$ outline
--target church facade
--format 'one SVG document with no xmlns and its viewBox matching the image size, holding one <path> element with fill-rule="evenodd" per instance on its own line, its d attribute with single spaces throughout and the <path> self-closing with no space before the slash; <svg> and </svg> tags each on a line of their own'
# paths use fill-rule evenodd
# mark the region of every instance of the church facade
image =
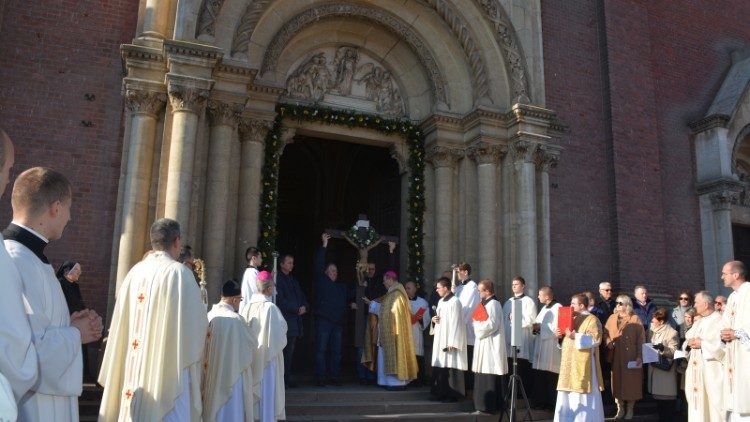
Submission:
<svg viewBox="0 0 750 422">
<path fill-rule="evenodd" d="M 148 227 L 155 218 L 170 217 L 182 223 L 185 242 L 205 261 L 210 296 L 217 297 L 221 281 L 242 274 L 245 249 L 259 242 L 267 137 L 281 105 L 305 105 L 322 110 L 348 110 L 377 118 L 406 120 L 419 128 L 424 140 L 424 194 L 422 266 L 427 287 L 454 262 L 471 262 L 476 278 L 490 278 L 507 294 L 513 275 L 524 275 L 531 290 L 548 283 L 565 295 L 610 280 L 624 292 L 641 283 L 665 298 L 681 289 L 719 291 L 720 264 L 734 256 L 750 257 L 750 201 L 746 197 L 750 167 L 749 30 L 742 20 L 750 6 L 736 1 L 734 13 L 720 12 L 711 2 L 573 1 L 504 0 L 310 1 L 286 0 L 143 0 L 64 7 L 3 2 L 0 14 L 1 81 L 0 122 L 17 144 L 17 168 L 43 164 L 66 172 L 75 184 L 73 223 L 52 257 L 79 260 L 91 271 L 81 284 L 92 305 L 103 312 L 128 270 L 148 251 Z M 280 157 L 290 147 L 311 142 L 342 142 L 386 149 L 394 163 L 400 193 L 395 210 L 400 239 L 400 269 L 407 268 L 410 186 L 416 182 L 408 164 L 413 158 L 403 137 L 359 127 L 284 119 L 282 123 Z M 329 217 L 321 226 L 344 220 Z M 288 194 L 283 185 L 274 195 Z"/>
</svg>

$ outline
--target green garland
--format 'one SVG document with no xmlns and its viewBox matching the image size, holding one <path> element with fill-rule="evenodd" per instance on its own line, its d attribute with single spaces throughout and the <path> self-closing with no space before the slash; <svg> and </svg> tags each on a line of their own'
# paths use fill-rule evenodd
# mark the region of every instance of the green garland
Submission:
<svg viewBox="0 0 750 422">
<path fill-rule="evenodd" d="M 421 287 L 424 275 L 423 270 L 424 251 L 423 246 L 423 229 L 425 205 L 424 192 L 424 177 L 425 159 L 424 140 L 420 129 L 407 120 L 389 119 L 374 115 L 314 106 L 279 104 L 276 108 L 276 116 L 273 126 L 269 131 L 265 141 L 264 164 L 262 172 L 262 194 L 260 200 L 260 233 L 259 248 L 266 261 L 275 249 L 279 167 L 282 143 L 281 137 L 282 121 L 287 118 L 293 119 L 299 122 L 312 122 L 346 126 L 350 128 L 368 128 L 387 134 L 398 133 L 406 139 L 409 151 L 408 165 L 411 176 L 408 199 L 409 225 L 407 235 L 408 259 L 408 280 L 414 281 Z"/>
</svg>

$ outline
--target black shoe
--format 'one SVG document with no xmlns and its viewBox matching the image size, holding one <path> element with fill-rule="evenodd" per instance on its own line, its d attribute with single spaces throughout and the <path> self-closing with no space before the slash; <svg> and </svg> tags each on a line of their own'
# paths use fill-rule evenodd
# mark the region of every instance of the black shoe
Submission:
<svg viewBox="0 0 750 422">
<path fill-rule="evenodd" d="M 329 383 L 330 385 L 335 386 L 342 386 L 343 384 L 337 379 L 331 379 Z"/>
<path fill-rule="evenodd" d="M 326 387 L 326 383 L 321 380 L 316 380 L 314 384 L 319 387 Z"/>
</svg>

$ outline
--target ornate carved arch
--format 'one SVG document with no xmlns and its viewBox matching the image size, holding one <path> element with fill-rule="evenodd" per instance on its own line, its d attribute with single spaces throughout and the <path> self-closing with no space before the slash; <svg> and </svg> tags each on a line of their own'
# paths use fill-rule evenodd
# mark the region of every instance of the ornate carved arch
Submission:
<svg viewBox="0 0 750 422">
<path fill-rule="evenodd" d="M 341 17 L 360 19 L 375 22 L 386 28 L 404 40 L 411 48 L 426 71 L 432 86 L 433 96 L 439 101 L 449 104 L 444 78 L 435 59 L 422 39 L 405 23 L 393 15 L 378 9 L 359 5 L 343 4 L 328 4 L 310 8 L 290 19 L 276 34 L 266 50 L 260 69 L 260 74 L 265 74 L 268 70 L 275 69 L 278 59 L 284 47 L 296 34 L 309 25 L 327 19 Z"/>
</svg>

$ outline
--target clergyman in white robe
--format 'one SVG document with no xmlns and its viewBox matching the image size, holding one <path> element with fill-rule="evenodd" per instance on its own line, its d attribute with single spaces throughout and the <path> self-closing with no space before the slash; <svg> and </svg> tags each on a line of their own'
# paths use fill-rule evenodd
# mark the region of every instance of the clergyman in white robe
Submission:
<svg viewBox="0 0 750 422">
<path fill-rule="evenodd" d="M 208 315 L 209 325 L 204 356 L 203 400 L 203 422 L 228 422 L 241 421 L 250 422 L 254 420 L 254 405 L 252 361 L 254 353 L 248 351 L 257 349 L 257 339 L 253 337 L 245 320 L 238 314 L 233 306 L 223 300 L 213 306 Z"/>
<path fill-rule="evenodd" d="M 688 359 L 688 365 L 685 372 L 685 394 L 688 404 L 688 421 L 693 422 L 722 422 L 726 420 L 723 408 L 723 372 L 722 362 L 724 355 L 724 347 L 720 338 L 720 330 L 716 328 L 721 325 L 721 314 L 715 311 L 710 314 L 697 319 L 685 335 L 686 340 L 683 345 L 684 350 L 688 350 L 688 342 L 692 339 L 696 338 L 700 339 L 700 347 L 690 349 Z"/>
<path fill-rule="evenodd" d="M 4 239 L 0 233 L 0 271 L 3 275 L 3 291 L 0 295 L 0 321 L 4 321 L 0 326 L 0 372 L 6 379 L 12 390 L 13 408 L 33 388 L 38 376 L 38 366 L 36 350 L 32 341 L 32 334 L 24 305 L 26 300 L 23 294 L 22 281 L 21 276 L 5 248 Z"/>
<path fill-rule="evenodd" d="M 81 335 L 78 329 L 70 325 L 70 316 L 67 304 L 52 266 L 44 261 L 43 250 L 47 243 L 47 239 L 31 229 L 14 223 L 5 232 L 5 248 L 20 274 L 28 321 L 32 334 L 32 338 L 38 357 L 38 378 L 32 389 L 32 394 L 22 401 L 19 407 L 19 420 L 40 421 L 78 421 L 78 398 L 82 391 L 82 358 Z"/>
<path fill-rule="evenodd" d="M 135 265 L 128 273 L 121 286 L 114 309 L 106 348 L 98 381 L 104 388 L 99 415 L 99 422 L 119 420 L 200 421 L 202 413 L 202 404 L 200 388 L 203 369 L 203 354 L 208 323 L 199 288 L 191 270 L 177 261 L 166 251 L 157 250 Z"/>
<path fill-rule="evenodd" d="M 468 370 L 466 332 L 466 325 L 463 320 L 461 304 L 453 293 L 449 293 L 438 302 L 436 316 L 440 318 L 438 323 L 433 323 L 431 332 L 434 336 L 432 353 L 433 383 L 431 394 L 437 399 L 454 401 L 465 394 L 465 384 L 463 371 Z"/>
<path fill-rule="evenodd" d="M 505 345 L 504 318 L 501 304 L 494 295 L 484 300 L 477 306 L 483 306 L 487 314 L 487 319 L 483 321 L 473 319 L 472 326 L 476 338 L 473 354 L 472 370 L 474 374 L 474 405 L 476 410 L 488 413 L 494 413 L 503 409 L 503 404 L 501 380 L 501 376 L 508 373 L 507 358 Z"/>
<path fill-rule="evenodd" d="M 728 412 L 727 421 L 750 421 L 750 364 L 750 282 L 744 281 L 739 286 L 729 297 L 723 314 L 721 327 L 734 330 L 735 339 L 726 344 L 724 364 L 724 409 Z"/>
<path fill-rule="evenodd" d="M 428 302 L 423 298 L 419 296 L 415 296 L 410 302 L 411 311 L 412 315 L 416 315 L 422 309 L 424 310 L 421 319 L 416 319 L 412 324 L 412 332 L 415 351 L 419 370 L 417 382 L 424 378 L 425 374 L 424 349 L 424 333 L 430 326 L 430 308 Z"/>
<path fill-rule="evenodd" d="M 240 305 L 240 312 L 244 312 L 244 307 L 248 304 L 250 299 L 254 294 L 258 293 L 257 286 L 257 277 L 259 273 L 258 269 L 252 266 L 245 269 L 242 279 L 241 286 L 242 299 Z"/>
<path fill-rule="evenodd" d="M 267 422 L 285 419 L 285 397 L 283 377 L 284 371 L 283 351 L 287 341 L 287 325 L 280 310 L 272 303 L 270 293 L 268 296 L 259 293 L 253 295 L 245 308 L 241 312 L 249 325 L 252 336 L 257 339 L 257 348 L 254 354 L 252 365 L 255 380 L 254 393 L 260 400 L 256 402 L 254 412 L 256 420 Z"/>
<path fill-rule="evenodd" d="M 545 295 L 544 299 L 551 301 L 540 308 L 535 321 L 539 328 L 534 341 L 534 352 L 532 362 L 532 367 L 534 375 L 533 390 L 531 401 L 534 407 L 547 408 L 554 408 L 557 392 L 556 388 L 560 369 L 561 352 L 555 332 L 558 322 L 558 311 L 561 305 Z"/>
</svg>

